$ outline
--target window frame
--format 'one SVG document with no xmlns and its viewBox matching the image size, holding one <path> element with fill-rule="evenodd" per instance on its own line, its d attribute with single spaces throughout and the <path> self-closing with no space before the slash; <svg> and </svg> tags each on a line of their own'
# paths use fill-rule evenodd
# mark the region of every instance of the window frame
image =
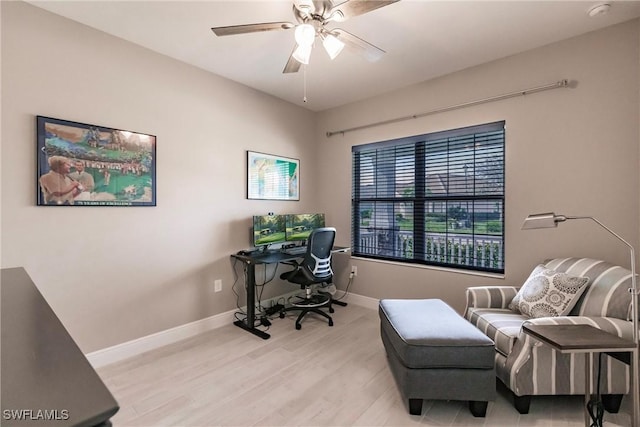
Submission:
<svg viewBox="0 0 640 427">
<path fill-rule="evenodd" d="M 505 120 L 490 123 L 359 145 L 352 146 L 352 256 L 411 264 L 418 264 L 463 270 L 504 274 L 505 259 L 505 161 L 506 135 Z M 414 192 L 412 197 L 397 195 L 399 177 L 398 170 L 398 157 L 394 154 L 382 160 L 395 163 L 392 167 L 394 194 L 378 195 L 378 179 L 385 171 L 384 166 L 367 166 L 367 172 L 363 172 L 363 152 L 378 161 L 378 153 L 413 147 Z M 429 193 L 427 181 L 429 172 L 427 152 L 438 141 L 447 140 L 447 149 L 438 153 L 447 157 L 445 194 Z M 370 229 L 382 237 L 381 231 L 386 231 L 389 236 L 384 241 L 392 240 L 391 254 L 381 254 L 380 237 L 376 237 L 373 249 L 364 247 L 362 238 L 365 207 L 371 206 L 370 210 L 374 216 L 378 206 L 384 206 L 387 211 L 392 210 L 394 215 L 387 215 L 388 229 L 378 228 L 376 221 L 369 218 Z M 466 165 L 462 166 L 464 170 L 464 194 L 451 194 L 450 189 L 454 175 L 448 161 L 452 153 L 473 152 L 472 191 L 469 195 Z M 412 221 L 410 233 L 411 257 L 405 247 L 399 251 L 405 251 L 403 256 L 397 256 L 400 236 L 406 246 L 409 238 L 403 237 L 396 208 L 404 204 L 412 206 Z M 450 209 L 457 205 L 459 210 L 466 215 L 465 224 L 471 224 L 471 236 L 462 238 L 459 233 L 449 232 Z M 442 203 L 444 207 L 445 229 L 444 233 L 428 230 L 427 216 L 435 213 L 435 208 L 429 213 L 427 209 L 429 203 Z M 478 179 L 476 153 L 480 153 L 488 166 L 492 161 L 497 163 L 486 169 L 487 177 L 493 177 L 496 181 Z M 449 144 L 457 139 L 466 141 L 473 137 L 473 149 L 452 150 Z M 370 178 L 372 169 L 375 195 L 363 195 L 362 178 Z M 480 145 L 476 140 L 483 135 L 493 135 L 496 139 L 487 144 L 486 152 L 476 147 Z M 489 233 L 489 215 L 498 215 L 500 232 Z M 476 233 L 476 225 L 485 217 L 485 234 Z M 444 247 L 443 252 L 438 254 L 439 260 L 433 261 L 435 246 Z M 441 167 L 445 162 L 439 161 L 434 163 Z M 490 174 L 494 171 L 499 171 L 499 176 Z M 466 203 L 466 210 L 461 209 L 462 203 Z M 450 240 L 450 234 L 459 236 Z M 483 193 L 483 188 L 491 194 Z M 492 205 L 494 210 L 488 213 Z M 461 257 L 467 261 L 461 263 Z"/>
</svg>

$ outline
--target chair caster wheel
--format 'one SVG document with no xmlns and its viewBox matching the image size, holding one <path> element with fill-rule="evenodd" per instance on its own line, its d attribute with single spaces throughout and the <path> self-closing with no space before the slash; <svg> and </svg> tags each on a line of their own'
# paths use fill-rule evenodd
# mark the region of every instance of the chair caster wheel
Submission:
<svg viewBox="0 0 640 427">
<path fill-rule="evenodd" d="M 330 308 L 329 311 L 330 313 L 334 313 L 336 311 L 332 308 Z"/>
<path fill-rule="evenodd" d="M 282 320 L 285 316 L 285 315 L 284 311 L 281 311 L 279 314 L 279 316 Z"/>
<path fill-rule="evenodd" d="M 296 323 L 295 328 L 297 329 L 295 330 L 299 330 L 301 329 L 301 325 Z"/>
<path fill-rule="evenodd" d="M 333 322 L 331 319 L 328 324 L 331 328 L 333 326 Z"/>
</svg>

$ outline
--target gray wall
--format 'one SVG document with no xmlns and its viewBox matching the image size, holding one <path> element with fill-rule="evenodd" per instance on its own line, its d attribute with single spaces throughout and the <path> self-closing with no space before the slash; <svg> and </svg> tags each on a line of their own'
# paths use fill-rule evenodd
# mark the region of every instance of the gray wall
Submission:
<svg viewBox="0 0 640 427">
<path fill-rule="evenodd" d="M 520 284 L 537 261 L 554 256 L 593 256 L 628 265 L 627 252 L 607 235 L 586 223 L 565 224 L 557 230 L 519 231 L 522 220 L 530 212 L 553 210 L 565 214 L 594 214 L 632 242 L 638 245 L 639 165 L 639 22 L 634 21 L 460 72 L 373 99 L 316 114 L 20 2 L 0 2 L 2 46 L 1 195 L 1 267 L 24 266 L 84 352 L 90 352 L 233 309 L 237 300 L 230 287 L 235 277 L 228 254 L 248 246 L 249 219 L 252 214 L 322 211 L 338 230 L 338 244 L 350 244 L 351 145 L 499 120 L 507 121 L 506 222 L 507 246 L 505 279 L 340 257 L 337 261 L 338 282 L 343 288 L 350 263 L 360 267 L 352 291 L 370 297 L 440 297 L 462 311 L 465 286 L 489 283 Z M 155 134 L 158 142 L 158 206 L 153 208 L 56 208 L 35 206 L 35 114 Z M 301 202 L 270 202 L 245 200 L 245 154 L 248 149 L 301 159 Z M 324 132 L 416 113 L 563 79 L 575 79 L 579 86 L 485 105 L 326 139 Z M 292 290 L 286 283 L 268 287 L 266 297 Z M 223 279 L 224 291 L 213 294 L 213 279 Z"/>
<path fill-rule="evenodd" d="M 237 301 L 231 289 L 234 277 L 229 254 L 249 247 L 250 217 L 257 214 L 315 211 L 314 145 L 308 129 L 314 129 L 314 114 L 298 107 L 21 2 L 2 2 L 2 267 L 24 266 L 84 352 L 89 352 L 233 309 Z M 152 134 L 157 136 L 157 208 L 35 207 L 35 115 L 47 116 Z M 266 202 L 245 199 L 246 149 L 301 159 L 301 202 Z M 268 287 L 264 296 L 295 290 L 288 284 Z M 213 280 L 223 279 L 223 292 L 213 293 Z"/>
<path fill-rule="evenodd" d="M 409 267 L 361 259 L 352 260 L 358 267 L 358 276 L 353 286 L 353 292 L 377 298 L 442 298 L 459 310 L 464 309 L 464 289 L 468 286 L 483 284 L 520 285 L 534 266 L 545 258 L 579 256 L 603 258 L 629 267 L 629 253 L 625 246 L 590 222 L 569 222 L 556 229 L 521 231 L 520 227 L 527 214 L 553 211 L 567 215 L 594 215 L 634 244 L 638 245 L 639 165 L 639 21 L 636 20 L 475 67 L 382 96 L 321 113 L 318 118 L 317 143 L 320 149 L 321 166 L 338 172 L 326 175 L 320 190 L 328 211 L 342 229 L 348 229 L 350 220 L 351 146 L 366 143 L 502 120 L 506 120 L 506 249 L 504 278 L 485 277 L 418 267 Z M 424 112 L 555 82 L 565 78 L 578 82 L 574 89 L 559 89 L 457 110 L 326 138 L 325 133 Z"/>
</svg>

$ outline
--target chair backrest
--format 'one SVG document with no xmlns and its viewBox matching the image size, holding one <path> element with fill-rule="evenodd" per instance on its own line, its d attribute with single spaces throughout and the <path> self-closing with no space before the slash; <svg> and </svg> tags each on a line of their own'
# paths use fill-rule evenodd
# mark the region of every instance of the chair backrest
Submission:
<svg viewBox="0 0 640 427">
<path fill-rule="evenodd" d="M 333 274 L 331 267 L 331 253 L 334 243 L 336 231 L 335 228 L 329 227 L 313 229 L 308 238 L 307 247 L 307 251 L 302 262 L 302 268 L 305 275 L 309 281 L 318 282 L 323 282 L 332 278 Z"/>
</svg>

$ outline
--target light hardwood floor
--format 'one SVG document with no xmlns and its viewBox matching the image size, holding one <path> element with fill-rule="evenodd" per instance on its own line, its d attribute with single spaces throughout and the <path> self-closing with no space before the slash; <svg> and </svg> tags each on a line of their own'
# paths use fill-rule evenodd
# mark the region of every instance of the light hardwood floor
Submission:
<svg viewBox="0 0 640 427">
<path fill-rule="evenodd" d="M 583 397 L 533 397 L 530 414 L 521 415 L 513 408 L 505 390 L 499 386 L 497 400 L 489 404 L 486 418 L 473 418 L 465 402 L 445 401 L 425 401 L 421 416 L 410 416 L 390 373 L 379 334 L 379 323 L 377 311 L 351 304 L 347 307 L 335 307 L 334 327 L 328 327 L 325 320 L 314 316 L 304 319 L 301 330 L 294 330 L 294 313 L 283 319 L 275 318 L 268 332 L 273 335 L 269 340 L 262 340 L 232 325 L 226 326 L 178 343 L 99 369 L 99 373 L 122 407 L 112 420 L 115 426 L 406 426 L 412 425 L 435 426 L 544 426 L 583 427 Z M 620 414 L 605 414 L 605 426 L 630 426 L 628 397 L 624 397 Z"/>
</svg>

